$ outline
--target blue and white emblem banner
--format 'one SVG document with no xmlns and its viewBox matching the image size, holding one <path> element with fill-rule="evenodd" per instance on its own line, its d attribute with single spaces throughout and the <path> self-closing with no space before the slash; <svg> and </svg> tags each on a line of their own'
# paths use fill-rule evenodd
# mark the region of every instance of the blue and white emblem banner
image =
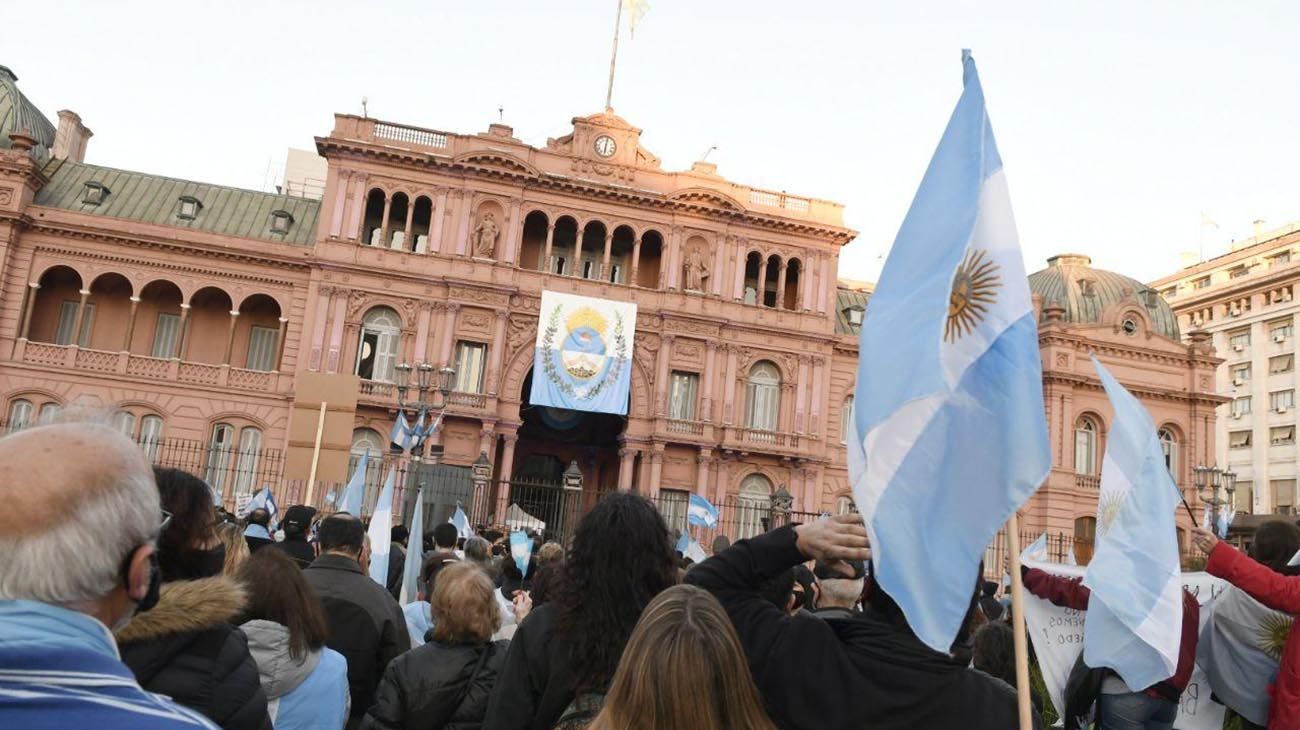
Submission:
<svg viewBox="0 0 1300 730">
<path fill-rule="evenodd" d="M 636 315 L 636 304 L 544 291 L 542 295 L 530 401 L 532 406 L 547 406 L 572 410 L 626 415 L 627 410 Z"/>
</svg>

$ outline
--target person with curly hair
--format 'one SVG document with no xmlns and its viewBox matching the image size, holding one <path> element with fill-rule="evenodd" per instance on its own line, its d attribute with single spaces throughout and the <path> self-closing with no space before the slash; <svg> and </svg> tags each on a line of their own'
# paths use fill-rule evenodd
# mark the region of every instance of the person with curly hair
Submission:
<svg viewBox="0 0 1300 730">
<path fill-rule="evenodd" d="M 632 632 L 647 603 L 676 582 L 676 568 L 669 531 L 655 506 L 645 498 L 627 493 L 609 494 L 579 522 L 562 575 L 555 586 L 551 601 L 531 612 L 515 633 L 485 716 L 483 730 L 549 730 L 561 723 L 589 722 L 598 710 Z"/>
</svg>

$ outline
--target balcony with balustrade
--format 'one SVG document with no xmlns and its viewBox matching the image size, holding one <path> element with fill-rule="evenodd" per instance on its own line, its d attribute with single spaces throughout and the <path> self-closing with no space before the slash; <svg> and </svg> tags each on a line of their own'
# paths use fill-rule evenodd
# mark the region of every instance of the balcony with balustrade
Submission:
<svg viewBox="0 0 1300 730">
<path fill-rule="evenodd" d="M 102 374 L 114 374 L 133 379 L 223 388 L 255 393 L 276 393 L 288 388 L 287 382 L 282 383 L 279 373 L 203 363 L 183 361 L 178 359 L 152 357 L 123 352 L 89 349 L 71 345 L 31 342 L 20 340 L 15 350 L 13 361 L 36 366 Z"/>
<path fill-rule="evenodd" d="M 763 452 L 784 455 L 802 455 L 804 450 L 801 443 L 805 446 L 809 437 L 795 433 L 738 426 L 725 426 L 722 444 L 724 449 L 746 452 Z"/>
</svg>

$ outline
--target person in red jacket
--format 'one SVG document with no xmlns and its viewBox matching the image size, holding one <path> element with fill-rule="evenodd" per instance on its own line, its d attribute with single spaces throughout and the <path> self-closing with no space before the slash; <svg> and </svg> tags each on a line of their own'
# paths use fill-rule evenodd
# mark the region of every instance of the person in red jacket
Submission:
<svg viewBox="0 0 1300 730">
<path fill-rule="evenodd" d="M 1285 576 L 1252 559 L 1228 544 L 1221 542 L 1213 533 L 1197 528 L 1193 535 L 1194 543 L 1209 555 L 1206 571 L 1229 582 L 1269 608 L 1291 614 L 1300 613 L 1300 577 Z M 1300 632 L 1292 630 L 1285 645 L 1278 674 L 1271 689 L 1272 701 L 1269 709 L 1268 730 L 1300 730 Z"/>
<path fill-rule="evenodd" d="M 1097 712 L 1099 730 L 1171 730 L 1176 718 L 1180 699 L 1194 670 L 1199 630 L 1199 605 L 1195 597 L 1183 589 L 1183 616 L 1178 663 L 1172 677 L 1139 691 L 1129 688 L 1117 674 L 1109 671 L 1102 683 Z M 1038 569 L 1022 569 L 1025 590 L 1060 607 L 1087 611 L 1091 591 L 1079 579 L 1057 576 Z"/>
</svg>

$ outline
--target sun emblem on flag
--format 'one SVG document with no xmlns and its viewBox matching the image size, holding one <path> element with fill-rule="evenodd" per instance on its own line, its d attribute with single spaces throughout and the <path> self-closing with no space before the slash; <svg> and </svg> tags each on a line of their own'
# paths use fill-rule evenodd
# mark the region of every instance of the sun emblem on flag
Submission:
<svg viewBox="0 0 1300 730">
<path fill-rule="evenodd" d="M 1258 629 L 1257 644 L 1259 649 L 1275 659 L 1280 659 L 1293 624 L 1292 617 L 1279 613 L 1271 613 L 1262 620 Z"/>
<path fill-rule="evenodd" d="M 954 342 L 977 327 L 987 314 L 989 308 L 996 300 L 997 290 L 1001 285 L 998 264 L 989 259 L 987 250 L 971 250 L 955 273 L 950 294 L 944 338 L 948 342 Z"/>
<path fill-rule="evenodd" d="M 1126 500 L 1127 492 L 1112 491 L 1101 495 L 1099 499 L 1097 529 L 1099 535 L 1106 533 L 1118 516 Z"/>
</svg>

